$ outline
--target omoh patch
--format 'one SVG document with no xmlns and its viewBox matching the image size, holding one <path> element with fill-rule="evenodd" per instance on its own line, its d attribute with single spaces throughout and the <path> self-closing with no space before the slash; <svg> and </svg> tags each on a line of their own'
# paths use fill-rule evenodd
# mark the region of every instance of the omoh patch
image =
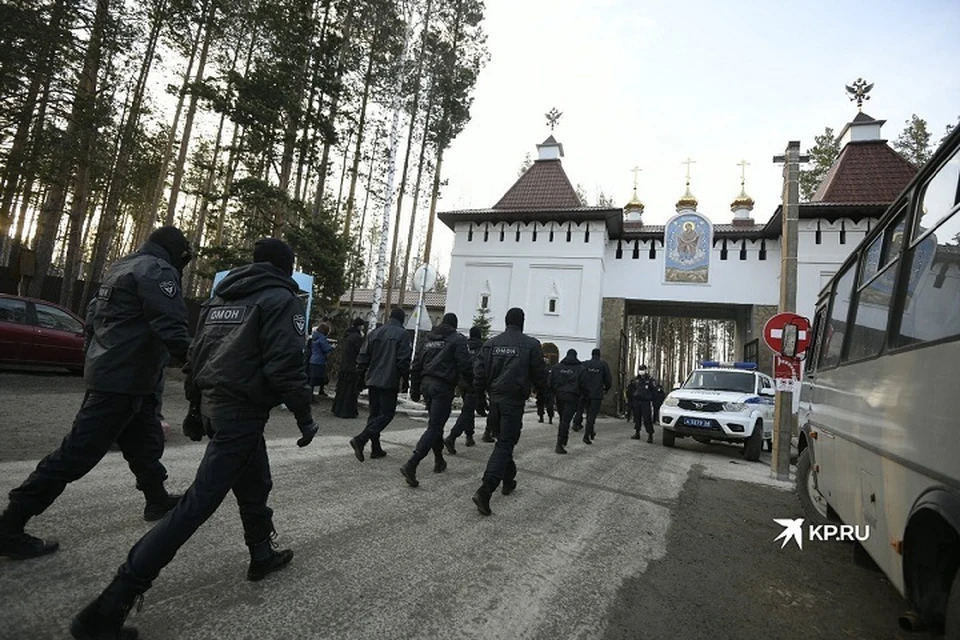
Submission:
<svg viewBox="0 0 960 640">
<path fill-rule="evenodd" d="M 175 282 L 171 281 L 164 281 L 159 283 L 159 287 L 162 293 L 168 297 L 171 298 L 175 297 L 177 290 L 177 286 Z"/>
<path fill-rule="evenodd" d="M 306 324 L 305 316 L 302 314 L 295 314 L 293 317 L 293 323 L 296 330 L 298 334 L 302 336 L 305 332 Z"/>
</svg>

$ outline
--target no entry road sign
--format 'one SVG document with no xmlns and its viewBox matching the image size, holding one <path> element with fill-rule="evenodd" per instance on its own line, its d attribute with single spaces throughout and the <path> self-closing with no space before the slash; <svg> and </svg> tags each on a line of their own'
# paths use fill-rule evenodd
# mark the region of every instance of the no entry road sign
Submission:
<svg viewBox="0 0 960 640">
<path fill-rule="evenodd" d="M 789 325 L 795 325 L 796 341 L 796 346 L 793 354 L 788 355 L 798 356 L 806 351 L 809 345 L 811 336 L 809 319 L 793 313 L 780 313 L 767 320 L 763 330 L 763 338 L 769 348 L 779 355 L 784 353 L 783 337 L 793 332 L 793 328 L 785 329 Z"/>
</svg>

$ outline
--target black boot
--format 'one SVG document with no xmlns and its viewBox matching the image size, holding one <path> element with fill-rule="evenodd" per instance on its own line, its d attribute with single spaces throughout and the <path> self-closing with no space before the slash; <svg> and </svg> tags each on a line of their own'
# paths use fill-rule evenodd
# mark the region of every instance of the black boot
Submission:
<svg viewBox="0 0 960 640">
<path fill-rule="evenodd" d="M 443 438 L 443 445 L 447 452 L 452 455 L 456 455 L 457 453 L 455 446 L 455 439 L 450 436 L 445 437 L 447 438 Z"/>
<path fill-rule="evenodd" d="M 409 461 L 407 463 L 400 467 L 400 472 L 406 482 L 411 488 L 415 488 L 419 486 L 419 482 L 416 478 L 416 466 L 412 465 Z"/>
<path fill-rule="evenodd" d="M 145 521 L 152 522 L 160 519 L 177 504 L 182 496 L 179 494 L 169 494 L 166 489 L 162 484 L 159 488 L 145 489 L 143 491 L 146 498 L 146 504 L 144 508 L 143 517 Z"/>
<path fill-rule="evenodd" d="M 652 443 L 653 441 L 653 433 L 651 432 L 652 433 L 648 433 L 647 441 L 648 443 Z"/>
<path fill-rule="evenodd" d="M 638 440 L 640 440 L 641 439 L 640 432 L 639 430 L 636 430 L 634 435 L 631 436 L 631 439 Z"/>
<path fill-rule="evenodd" d="M 278 551 L 274 550 L 279 546 L 275 541 L 276 533 L 274 532 L 266 539 L 260 542 L 249 545 L 251 559 L 246 578 L 250 581 L 260 581 L 269 574 L 289 564 L 295 554 L 290 548 Z"/>
<path fill-rule="evenodd" d="M 371 440 L 371 446 L 372 450 L 370 455 L 371 459 L 376 459 L 385 457 L 388 454 L 383 450 L 379 440 Z M 362 453 L 362 446 L 361 451 Z"/>
<path fill-rule="evenodd" d="M 142 591 L 134 587 L 128 579 L 118 574 L 106 589 L 74 618 L 70 628 L 72 636 L 78 640 L 133 640 L 139 637 L 136 628 L 122 626 L 135 602 L 142 602 Z"/>
<path fill-rule="evenodd" d="M 538 422 L 541 423 L 545 422 L 544 421 L 544 419 L 542 415 L 540 415 L 539 418 Z"/>
<path fill-rule="evenodd" d="M 482 487 L 473 495 L 472 500 L 476 506 L 480 514 L 487 516 L 493 515 L 489 504 L 491 493 L 483 487 Z"/>
<path fill-rule="evenodd" d="M 502 483 L 501 489 L 502 495 L 507 496 L 511 494 L 515 490 L 517 486 L 517 482 L 514 480 L 508 480 L 504 479 Z"/>
<path fill-rule="evenodd" d="M 356 457 L 360 462 L 364 462 L 364 445 L 365 443 L 361 441 L 359 437 L 355 437 L 348 441 L 353 450 Z"/>
<path fill-rule="evenodd" d="M 588 435 L 584 435 L 582 439 L 582 441 L 586 444 L 591 445 L 593 444 L 589 436 Z"/>
<path fill-rule="evenodd" d="M 465 441 L 465 446 L 470 447 L 475 446 L 475 441 L 472 435 L 467 433 Z"/>
<path fill-rule="evenodd" d="M 555 448 L 555 453 L 560 454 L 566 454 L 567 452 L 563 445 L 559 444 L 557 444 Z"/>
<path fill-rule="evenodd" d="M 482 442 L 492 443 L 495 441 L 491 433 L 490 432 L 485 430 L 483 435 L 481 438 Z"/>
<path fill-rule="evenodd" d="M 15 560 L 27 559 L 42 556 L 55 552 L 59 547 L 59 543 L 55 540 L 44 540 L 25 533 L 24 527 L 30 516 L 10 504 L 0 517 L 0 556 L 5 556 Z"/>
<path fill-rule="evenodd" d="M 445 460 L 442 455 L 437 456 L 435 460 L 434 473 L 443 473 L 447 468 L 447 464 Z"/>
</svg>

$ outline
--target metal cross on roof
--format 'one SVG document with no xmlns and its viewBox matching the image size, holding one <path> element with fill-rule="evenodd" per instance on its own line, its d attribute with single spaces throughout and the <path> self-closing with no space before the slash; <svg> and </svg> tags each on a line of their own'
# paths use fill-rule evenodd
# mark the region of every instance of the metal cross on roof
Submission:
<svg viewBox="0 0 960 640">
<path fill-rule="evenodd" d="M 690 179 L 690 165 L 697 162 L 688 157 L 687 160 L 681 162 L 681 164 L 685 164 L 687 166 L 686 175 L 686 183 L 689 187 Z"/>
<path fill-rule="evenodd" d="M 858 110 L 862 110 L 862 106 L 863 102 L 870 99 L 869 93 L 872 89 L 874 85 L 873 83 L 867 83 L 862 78 L 858 78 L 852 85 L 846 85 L 845 89 L 849 96 L 849 100 L 857 102 Z"/>
<path fill-rule="evenodd" d="M 637 165 L 631 170 L 634 176 L 634 182 L 633 184 L 634 192 L 636 192 L 638 184 L 638 173 L 643 170 Z"/>
<path fill-rule="evenodd" d="M 547 123 L 550 128 L 552 132 L 562 115 L 562 112 L 560 112 L 554 107 L 548 113 L 544 114 L 547 119 Z"/>
<path fill-rule="evenodd" d="M 739 162 L 738 164 L 741 168 L 741 186 L 743 187 L 745 184 L 745 170 L 746 166 L 751 166 L 745 159 Z"/>
</svg>

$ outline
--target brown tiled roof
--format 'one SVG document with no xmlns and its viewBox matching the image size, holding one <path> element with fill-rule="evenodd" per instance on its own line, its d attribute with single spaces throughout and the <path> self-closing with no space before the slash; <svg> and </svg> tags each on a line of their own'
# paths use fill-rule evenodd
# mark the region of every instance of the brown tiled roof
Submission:
<svg viewBox="0 0 960 640">
<path fill-rule="evenodd" d="M 427 291 L 424 296 L 425 306 L 429 308 L 444 309 L 446 301 L 446 292 Z M 404 292 L 402 302 L 397 301 L 399 291 L 393 291 L 391 304 L 400 304 L 405 307 L 414 307 L 419 299 L 419 291 L 408 290 Z M 353 304 L 357 305 L 368 306 L 372 305 L 374 289 L 358 288 L 354 290 Z M 350 305 L 350 291 L 348 290 L 339 298 L 340 306 L 344 307 Z M 381 303 L 385 302 L 386 296 L 385 288 L 381 298 Z"/>
<path fill-rule="evenodd" d="M 812 199 L 813 202 L 848 203 L 890 203 L 896 198 L 917 172 L 917 168 L 890 147 L 882 139 L 869 141 L 851 142 L 846 145 L 823 179 Z"/>
<path fill-rule="evenodd" d="M 564 171 L 559 159 L 536 160 L 494 206 L 493 209 L 526 210 L 551 210 L 573 208 L 581 208 L 583 204 Z"/>
</svg>

